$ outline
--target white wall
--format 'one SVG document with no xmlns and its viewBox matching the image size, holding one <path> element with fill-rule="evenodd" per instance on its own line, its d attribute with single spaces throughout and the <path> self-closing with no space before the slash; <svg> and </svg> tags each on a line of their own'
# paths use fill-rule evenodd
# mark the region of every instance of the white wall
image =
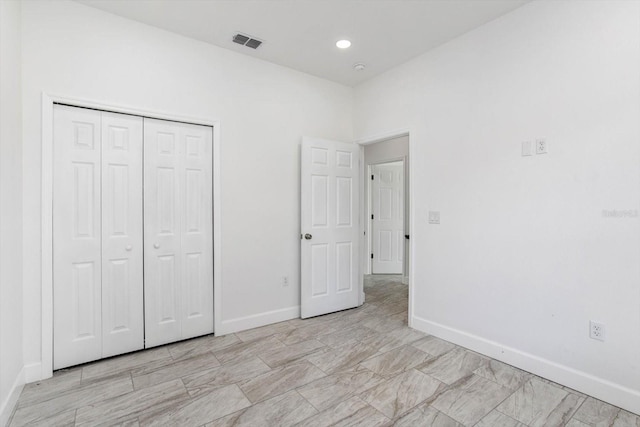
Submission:
<svg viewBox="0 0 640 427">
<path fill-rule="evenodd" d="M 23 382 L 22 294 L 22 174 L 20 68 L 20 1 L 0 1 L 0 248 L 0 425 L 5 425 L 21 390 Z"/>
<path fill-rule="evenodd" d="M 303 135 L 352 141 L 352 89 L 173 34 L 67 1 L 30 1 L 23 4 L 24 183 L 24 252 L 26 364 L 35 371 L 41 359 L 40 268 L 41 92 L 154 111 L 221 120 L 222 251 L 222 317 L 225 331 L 299 316 L 299 145 Z M 282 277 L 289 276 L 289 287 L 282 287 Z"/>
<path fill-rule="evenodd" d="M 400 128 L 410 128 L 413 177 L 414 327 L 438 335 L 640 413 L 640 224 L 637 215 L 640 191 L 640 3 L 636 1 L 536 1 L 356 88 L 356 135 L 359 140 Z M 521 141 L 547 137 L 549 154 L 521 158 Z M 588 333 L 590 318 L 606 324 L 606 343 L 589 339 Z M 634 218 L 604 218 L 603 210 L 635 210 Z M 428 225 L 426 219 L 428 210 L 441 211 L 441 225 Z"/>
</svg>

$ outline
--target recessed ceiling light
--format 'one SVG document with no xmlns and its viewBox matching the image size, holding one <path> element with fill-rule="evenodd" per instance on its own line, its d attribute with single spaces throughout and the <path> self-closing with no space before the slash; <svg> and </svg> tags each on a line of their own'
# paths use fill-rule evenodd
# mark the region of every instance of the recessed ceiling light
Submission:
<svg viewBox="0 0 640 427">
<path fill-rule="evenodd" d="M 356 63 L 353 68 L 357 71 L 361 71 L 365 70 L 366 67 L 365 64 L 361 63 Z"/>
<path fill-rule="evenodd" d="M 350 47 L 351 46 L 351 42 L 348 40 L 344 39 L 336 42 L 336 46 L 341 49 L 345 49 Z"/>
</svg>

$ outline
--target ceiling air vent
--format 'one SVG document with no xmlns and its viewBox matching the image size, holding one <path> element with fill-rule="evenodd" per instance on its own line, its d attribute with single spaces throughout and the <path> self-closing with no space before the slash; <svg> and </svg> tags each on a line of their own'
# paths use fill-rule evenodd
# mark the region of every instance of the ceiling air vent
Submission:
<svg viewBox="0 0 640 427">
<path fill-rule="evenodd" d="M 257 49 L 262 43 L 262 41 L 240 33 L 238 33 L 233 36 L 233 42 L 240 44 L 253 49 Z"/>
</svg>

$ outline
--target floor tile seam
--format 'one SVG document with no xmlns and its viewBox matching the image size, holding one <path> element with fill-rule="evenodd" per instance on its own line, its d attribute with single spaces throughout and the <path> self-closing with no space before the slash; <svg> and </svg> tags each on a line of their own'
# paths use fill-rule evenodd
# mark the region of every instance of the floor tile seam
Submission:
<svg viewBox="0 0 640 427">
<path fill-rule="evenodd" d="M 16 413 L 20 410 L 28 410 L 28 409 L 38 405 L 44 404 L 58 398 L 63 397 L 60 395 L 55 395 L 50 398 L 45 400 L 34 403 L 30 405 L 20 407 L 16 406 L 13 410 L 8 425 L 10 426 L 13 422 Z M 67 411 L 73 410 L 75 411 L 74 418 L 74 425 L 75 423 L 75 415 L 77 415 L 78 409 L 95 404 L 101 402 L 99 401 L 84 405 L 79 407 L 77 406 L 70 408 L 66 410 L 59 410 L 48 415 L 45 419 L 51 418 L 60 414 Z M 133 383 L 130 376 L 129 380 L 132 389 L 131 391 L 104 399 L 102 401 L 125 395 L 134 391 L 133 387 Z M 77 390 L 70 390 L 65 394 L 69 394 L 73 392 L 77 392 Z M 29 424 L 33 423 L 32 420 Z"/>
<path fill-rule="evenodd" d="M 258 359 L 268 367 L 269 367 L 269 371 L 263 372 L 258 375 L 261 375 L 265 373 L 270 372 L 283 366 L 286 365 L 286 364 L 273 367 L 266 362 L 259 354 L 255 354 L 254 357 L 256 357 Z M 247 381 L 245 380 L 240 380 L 243 381 Z"/>
<path fill-rule="evenodd" d="M 330 373 L 329 371 L 326 371 L 319 366 L 311 360 L 309 358 L 308 362 L 325 374 L 325 376 L 328 376 L 336 374 L 337 372 Z M 331 370 L 331 368 L 328 369 Z"/>
<path fill-rule="evenodd" d="M 373 409 L 376 413 L 380 414 L 380 415 L 390 422 L 394 422 L 396 420 L 391 418 L 390 418 L 383 413 L 375 407 L 363 399 L 358 396 L 357 396 L 361 401 L 369 407 Z"/>
<path fill-rule="evenodd" d="M 418 406 L 424 403 L 430 406 L 430 401 L 434 400 L 438 397 L 430 396 L 418 402 L 413 406 L 407 409 L 403 412 L 399 414 L 392 418 L 388 417 L 383 413 L 384 416 L 394 422 Z M 384 379 L 388 383 L 394 380 L 398 377 L 406 374 L 412 370 L 416 370 L 414 367 L 405 371 L 399 373 L 395 375 Z M 377 408 L 371 404 L 362 397 L 366 392 L 376 387 L 374 386 L 364 391 L 358 394 L 358 395 L 363 401 L 371 406 L 377 410 Z M 439 396 L 448 390 L 449 386 L 441 381 L 429 376 L 433 380 L 445 386 L 445 388 L 437 395 Z M 418 372 L 428 376 L 428 375 L 418 371 Z"/>
<path fill-rule="evenodd" d="M 192 357 L 175 361 L 172 363 L 158 367 L 157 368 L 139 375 L 134 375 L 133 369 L 130 371 L 131 379 L 134 386 L 134 390 L 139 390 L 170 381 L 171 380 L 164 381 L 144 387 L 142 387 L 139 389 L 135 389 L 135 383 L 134 378 L 139 378 L 158 373 L 158 372 L 162 370 L 183 362 L 206 355 L 208 352 L 217 361 L 218 365 L 207 369 L 214 369 L 222 365 L 222 364 L 212 351 L 209 351 L 195 355 Z M 202 371 L 192 371 L 194 372 L 187 371 L 187 373 L 177 378 L 182 378 L 182 376 L 186 376 L 197 373 Z"/>
<path fill-rule="evenodd" d="M 316 413 L 296 423 L 296 425 L 297 425 L 305 420 L 306 420 L 323 412 L 325 412 L 320 410 L 314 405 L 297 390 L 302 387 L 304 386 L 301 386 L 291 390 L 289 390 L 294 392 L 301 398 L 311 406 L 316 412 Z"/>
<path fill-rule="evenodd" d="M 256 337 L 258 338 L 246 339 L 247 340 L 240 338 L 242 337 L 238 337 L 240 343 L 248 343 L 262 339 L 266 339 L 275 335 L 279 333 L 284 333 L 282 332 L 275 332 L 262 336 Z"/>
<path fill-rule="evenodd" d="M 314 350 L 308 353 L 301 355 L 294 359 L 285 363 L 272 368 L 273 369 L 284 366 L 291 363 L 295 363 L 303 361 L 306 361 L 310 363 L 314 366 L 312 362 L 308 359 L 311 357 L 320 354 L 326 350 L 328 346 L 325 345 L 325 346 Z M 265 362 L 263 362 L 268 366 L 271 367 Z M 323 372 L 325 371 L 320 370 Z"/>
<path fill-rule="evenodd" d="M 578 407 L 569 420 L 570 422 L 570 420 L 575 418 L 575 416 L 582 407 L 586 402 L 588 399 L 588 397 L 586 397 Z M 587 423 L 578 418 L 575 419 L 578 421 L 587 424 Z M 619 409 L 617 413 L 616 412 L 616 417 L 618 416 L 621 410 L 622 409 L 618 408 Z"/>
<path fill-rule="evenodd" d="M 120 398 L 129 394 L 135 393 L 137 391 L 145 389 L 143 388 L 138 390 L 134 390 L 130 392 L 116 396 L 111 397 L 106 399 L 76 408 L 75 419 L 77 420 L 78 411 L 91 406 Z M 134 411 L 133 411 L 117 419 L 119 420 L 124 419 L 128 421 L 127 417 L 139 418 L 140 415 L 152 411 L 148 411 L 148 408 L 144 408 Z M 187 400 L 192 399 L 185 385 L 181 378 L 179 378 L 181 383 L 184 390 L 185 397 L 173 403 L 173 405 L 176 405 Z M 158 386 L 169 382 L 173 382 L 178 379 L 171 379 L 153 386 Z M 73 424 L 76 424 L 75 420 Z"/>
<path fill-rule="evenodd" d="M 509 390 L 513 393 L 512 394 L 519 390 L 522 386 L 530 380 L 534 375 L 526 371 L 520 370 L 529 376 L 526 380 L 521 383 L 517 388 L 513 389 L 504 385 L 499 383 L 499 382 L 485 376 L 481 375 L 475 372 L 487 365 L 484 365 L 477 368 L 471 372 L 472 374 L 491 382 Z M 519 369 L 511 366 L 511 365 L 505 364 L 515 369 Z M 497 361 L 497 359 L 490 359 L 490 361 L 495 360 Z"/>
<path fill-rule="evenodd" d="M 299 395 L 317 411 L 319 412 L 317 413 L 325 412 L 323 411 L 325 410 L 321 410 L 308 399 L 301 393 L 299 392 L 299 388 L 300 389 L 306 386 L 307 385 L 298 387 L 295 389 L 293 390 Z M 335 405 L 328 408 L 324 409 L 329 409 L 335 407 Z M 307 419 L 311 417 L 308 417 L 304 419 Z"/>
<path fill-rule="evenodd" d="M 576 396 L 575 397 L 582 400 L 580 404 L 575 408 L 573 410 L 568 416 L 567 419 L 567 423 L 575 416 L 580 406 L 581 407 L 588 398 L 588 396 L 581 396 L 571 392 L 567 390 L 565 390 L 568 394 L 562 400 L 563 403 L 570 395 Z"/>
<path fill-rule="evenodd" d="M 511 419 L 513 419 L 523 424 L 528 426 L 528 424 L 516 419 L 509 415 L 497 408 L 504 402 L 504 401 L 499 405 L 495 407 L 492 411 L 494 410 L 507 417 Z M 509 398 L 505 399 L 506 400 Z"/>
<path fill-rule="evenodd" d="M 506 414 L 505 414 L 497 409 L 497 407 L 490 411 L 473 425 L 475 427 L 479 426 L 482 421 L 486 418 L 493 412 L 495 411 L 511 420 L 512 420 L 516 423 L 526 425 L 526 424 Z"/>
<path fill-rule="evenodd" d="M 503 388 L 509 391 L 505 398 L 503 399 L 490 409 L 485 416 L 486 416 L 490 413 L 495 410 L 508 417 L 516 421 L 520 422 L 522 421 L 516 420 L 510 416 L 496 409 L 512 396 L 519 390 L 524 386 L 524 382 L 521 386 L 514 390 L 510 389 L 490 380 L 483 377 L 472 372 L 471 376 L 475 376 L 494 383 Z M 526 423 L 521 423 L 524 424 Z"/>
<path fill-rule="evenodd" d="M 429 361 L 430 359 L 436 357 L 425 351 L 424 350 L 417 348 L 411 345 L 413 343 L 405 343 L 381 353 L 377 354 L 377 356 L 381 356 L 390 352 L 393 351 L 397 350 L 404 347 L 412 347 L 412 348 L 425 354 L 430 357 Z M 427 361 L 426 359 L 425 361 L 421 363 L 426 363 Z"/>
<path fill-rule="evenodd" d="M 242 388 L 239 384 L 233 384 L 235 385 L 241 390 L 251 405 L 244 409 L 247 409 L 251 407 L 283 395 L 292 391 L 297 391 L 297 388 L 288 389 L 288 390 L 279 393 L 279 394 L 267 397 L 262 399 L 255 402 L 252 401 L 246 394 Z M 299 386 L 302 387 L 303 385 Z"/>
<path fill-rule="evenodd" d="M 164 408 L 157 411 L 153 411 L 148 408 L 144 408 L 135 414 L 140 423 L 140 417 L 145 416 L 145 415 L 149 417 L 154 418 L 167 412 L 178 411 L 184 408 L 190 404 L 201 398 L 205 396 L 205 394 L 201 395 L 203 396 L 192 397 L 186 388 L 182 379 L 180 379 L 183 384 L 183 388 L 185 388 L 186 395 L 185 398 L 179 400 L 171 403 Z"/>
<path fill-rule="evenodd" d="M 198 395 L 199 394 L 193 395 L 190 389 L 185 382 L 183 377 L 179 378 L 180 379 L 186 392 L 190 399 L 196 399 L 206 394 L 220 389 L 228 386 L 235 385 L 242 391 L 239 385 L 241 383 L 249 380 L 254 378 L 243 379 L 228 383 L 224 383 L 220 385 L 216 385 L 209 382 L 204 383 L 190 388 L 195 389 L 206 387 L 212 387 L 206 393 Z M 265 371 L 258 374 L 259 375 L 265 374 L 269 371 Z M 210 369 L 216 370 L 222 366 L 218 366 L 218 367 Z M 270 368 L 270 370 L 274 370 Z"/>
</svg>

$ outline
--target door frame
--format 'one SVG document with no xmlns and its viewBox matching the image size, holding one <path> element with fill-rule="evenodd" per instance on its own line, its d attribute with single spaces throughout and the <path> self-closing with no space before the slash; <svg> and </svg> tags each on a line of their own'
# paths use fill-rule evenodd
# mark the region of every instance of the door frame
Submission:
<svg viewBox="0 0 640 427">
<path fill-rule="evenodd" d="M 41 362 L 39 379 L 36 372 L 32 372 L 29 381 L 41 380 L 52 377 L 53 373 L 53 208 L 53 104 L 64 104 L 70 106 L 145 117 L 150 118 L 209 126 L 213 128 L 213 144 L 212 148 L 213 162 L 212 176 L 213 180 L 213 262 L 214 274 L 213 279 L 214 293 L 214 332 L 221 329 L 221 320 L 222 306 L 220 286 L 222 282 L 221 259 L 221 201 L 220 120 L 186 116 L 163 112 L 145 110 L 123 105 L 107 104 L 89 100 L 58 95 L 42 92 L 42 120 L 41 147 L 42 151 L 41 168 Z"/>
<path fill-rule="evenodd" d="M 365 191 L 367 195 L 367 210 L 365 218 L 366 219 L 367 245 L 367 251 L 365 259 L 366 265 L 365 271 L 369 274 L 373 274 L 373 264 L 372 260 L 369 256 L 373 250 L 373 229 L 371 217 L 374 211 L 373 198 L 373 189 L 372 180 L 366 179 L 367 183 Z M 404 202 L 402 207 L 403 219 L 403 235 L 406 230 L 406 206 L 409 201 L 404 201 L 407 197 L 407 193 L 405 189 L 406 171 L 407 155 L 389 159 L 365 165 L 367 169 L 367 177 L 373 174 L 373 166 L 382 165 L 390 163 L 402 162 L 403 174 L 403 200 Z M 405 271 L 404 252 L 403 254 L 403 267 L 402 271 L 403 279 L 408 275 L 408 271 Z"/>
<path fill-rule="evenodd" d="M 355 142 L 360 145 L 360 170 L 361 176 L 365 176 L 365 171 L 367 167 L 364 161 L 364 150 L 365 146 L 401 137 L 407 136 L 409 141 L 408 144 L 408 155 L 403 157 L 405 174 L 405 178 L 408 178 L 409 186 L 409 192 L 404 194 L 408 197 L 405 203 L 409 214 L 408 229 L 410 234 L 414 230 L 415 218 L 415 206 L 413 202 L 415 185 L 413 183 L 414 168 L 410 167 L 410 162 L 413 155 L 412 131 L 408 128 L 401 129 L 382 133 L 361 139 Z M 409 251 L 403 255 L 408 258 L 409 265 L 407 287 L 408 285 L 408 326 L 413 328 L 413 313 L 414 289 L 413 285 L 414 271 L 414 258 L 415 248 L 414 239 L 409 239 Z M 361 180 L 359 192 L 360 194 L 360 206 L 362 230 L 361 239 L 361 248 L 369 248 L 368 243 L 369 236 L 364 234 L 369 231 L 369 223 L 368 219 L 370 214 L 364 200 L 364 196 L 369 186 L 364 181 L 366 180 Z M 370 256 L 361 249 L 362 256 L 360 262 L 360 284 L 361 288 L 360 305 L 364 303 L 365 299 L 364 290 L 364 278 L 365 272 L 371 271 L 366 268 L 370 265 Z M 407 164 L 409 164 L 409 174 L 406 173 Z"/>
</svg>

